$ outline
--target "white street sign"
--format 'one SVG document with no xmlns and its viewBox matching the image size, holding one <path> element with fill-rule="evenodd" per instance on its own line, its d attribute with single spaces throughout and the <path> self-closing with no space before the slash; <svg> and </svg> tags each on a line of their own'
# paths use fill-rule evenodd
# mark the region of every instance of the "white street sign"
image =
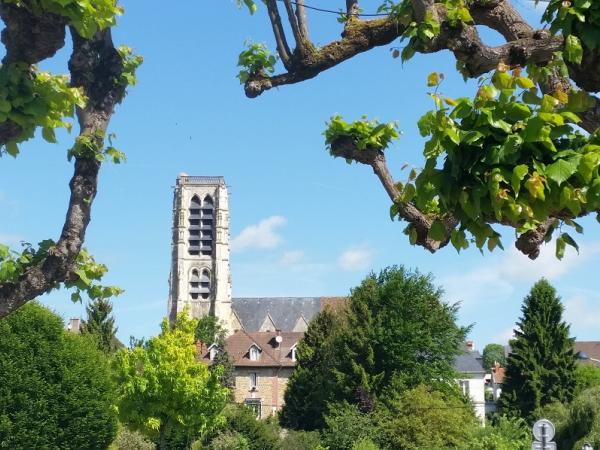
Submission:
<svg viewBox="0 0 600 450">
<path fill-rule="evenodd" d="M 557 450 L 557 447 L 555 442 L 548 442 L 544 445 L 540 442 L 533 442 L 532 445 L 532 450 Z"/>
<path fill-rule="evenodd" d="M 541 419 L 536 422 L 533 426 L 533 435 L 537 441 L 541 441 L 545 440 L 547 442 L 551 441 L 555 434 L 555 428 L 553 424 L 549 420 L 545 419 Z M 538 447 L 543 450 L 547 450 L 540 447 Z M 555 443 L 553 448 L 557 448 L 556 447 Z"/>
</svg>

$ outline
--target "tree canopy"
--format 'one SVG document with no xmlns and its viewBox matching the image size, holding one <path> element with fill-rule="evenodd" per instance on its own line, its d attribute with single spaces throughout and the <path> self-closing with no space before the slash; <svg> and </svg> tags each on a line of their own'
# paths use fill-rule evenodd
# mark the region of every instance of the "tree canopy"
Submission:
<svg viewBox="0 0 600 450">
<path fill-rule="evenodd" d="M 576 386 L 574 339 L 569 336 L 569 327 L 562 319 L 563 307 L 555 289 L 543 278 L 533 286 L 529 294 L 524 300 L 522 308 L 522 316 L 517 324 L 514 339 L 510 341 L 511 350 L 508 356 L 504 381 L 499 404 L 501 411 L 530 419 L 533 413 L 540 408 L 555 401 L 568 403 L 573 399 Z"/>
<path fill-rule="evenodd" d="M 345 401 L 358 407 L 363 412 L 371 411 L 380 397 L 386 397 L 395 392 L 414 387 L 422 383 L 433 384 L 443 390 L 454 382 L 454 358 L 460 353 L 468 328 L 460 327 L 455 323 L 458 306 L 445 304 L 441 300 L 442 291 L 434 286 L 430 277 L 399 267 L 390 267 L 376 275 L 371 273 L 352 293 L 345 308 L 337 313 L 327 310 L 321 313 L 310 323 L 307 333 L 297 346 L 298 363 L 285 391 L 285 403 L 281 416 L 282 423 L 286 426 L 308 430 L 322 427 L 328 404 Z"/>
<path fill-rule="evenodd" d="M 119 347 L 119 342 L 116 336 L 117 329 L 114 324 L 115 320 L 112 314 L 112 305 L 109 299 L 99 298 L 87 304 L 86 308 L 87 318 L 84 323 L 82 329 L 82 333 L 91 335 L 96 341 L 100 349 L 107 353 L 115 351 Z"/>
<path fill-rule="evenodd" d="M 426 138 L 423 167 L 412 169 L 404 181 L 394 178 L 386 163 L 385 150 L 400 135 L 395 122 L 383 123 L 365 118 L 353 122 L 334 115 L 324 132 L 326 145 L 332 156 L 371 166 L 391 200 L 390 218 L 404 220 L 410 242 L 434 252 L 450 243 L 459 251 L 474 243 L 479 249 L 502 247 L 500 225 L 514 228 L 517 234 L 516 247 L 534 260 L 539 254 L 541 244 L 556 237 L 556 256 L 561 259 L 567 245 L 579 248 L 565 227 L 583 231 L 575 219 L 600 210 L 600 143 L 597 131 L 600 126 L 600 102 L 592 93 L 600 90 L 600 5 L 590 0 L 549 0 L 542 18 L 546 28 L 537 28 L 522 17 L 509 0 L 384 0 L 376 12 L 362 13 L 358 0 L 346 0 L 340 15 L 341 38 L 317 47 L 310 38 L 307 11 L 336 12 L 313 7 L 302 0 L 264 1 L 276 45 L 276 55 L 263 44 L 252 43 L 239 55 L 240 79 L 247 97 L 254 98 L 273 88 L 306 81 L 366 51 L 398 42 L 391 53 L 406 63 L 416 53 L 426 54 L 448 50 L 455 56 L 457 70 L 463 78 L 479 78 L 479 87 L 472 97 L 450 98 L 440 92 L 444 75 L 430 70 L 427 80 L 434 108 L 417 122 L 422 136 Z M 486 27 L 501 34 L 506 43 L 496 46 L 486 45 L 477 27 Z M 259 8 L 254 0 L 241 1 L 253 15 Z M 282 24 L 286 15 L 290 26 Z"/>
<path fill-rule="evenodd" d="M 505 351 L 503 346 L 499 344 L 492 343 L 487 345 L 486 345 L 482 353 L 484 369 L 489 370 L 494 367 L 494 364 L 497 363 L 504 367 L 506 362 Z"/>
<path fill-rule="evenodd" d="M 139 430 L 155 441 L 160 449 L 167 448 L 168 438 L 172 435 L 182 435 L 187 438 L 188 444 L 224 421 L 221 412 L 228 398 L 228 389 L 221 386 L 219 370 L 210 371 L 208 366 L 197 360 L 195 340 L 197 320 L 188 318 L 187 310 L 178 315 L 172 329 L 166 319 L 162 322 L 160 335 L 151 338 L 141 346 L 120 350 L 115 356 L 114 367 L 119 389 L 118 407 L 120 420 L 134 430 Z"/>
<path fill-rule="evenodd" d="M 119 163 L 125 156 L 113 147 L 107 128 L 116 105 L 124 99 L 127 86 L 135 83 L 135 70 L 143 61 L 126 46 L 114 47 L 111 31 L 123 9 L 113 0 L 3 0 L 0 4 L 0 17 L 4 23 L 2 38 L 6 51 L 0 70 L 0 155 L 18 156 L 20 143 L 33 138 L 37 130 L 48 143 L 56 143 L 55 129 L 60 128 L 71 130 L 76 112 L 79 133 L 65 156 L 74 163 L 74 172 L 70 182 L 70 197 L 63 228 L 57 240 L 47 239 L 34 246 L 26 243 L 20 252 L 0 243 L 0 319 L 37 296 L 62 286 L 74 289 L 73 300 L 81 300 L 81 292 L 86 292 L 92 299 L 109 297 L 120 292 L 118 288 L 101 286 L 98 282 L 107 269 L 98 263 L 82 248 L 97 188 L 98 175 L 102 162 L 109 160 Z M 70 77 L 39 70 L 38 64 L 52 57 L 64 46 L 67 28 L 71 34 L 72 49 L 69 65 Z M 110 145 L 105 146 L 106 137 Z"/>
<path fill-rule="evenodd" d="M 0 448 L 21 449 L 29 448 L 94 449 L 106 449 L 117 433 L 117 422 L 114 407 L 115 395 L 109 365 L 104 354 L 98 350 L 92 338 L 65 332 L 62 318 L 37 303 L 32 303 L 4 319 L 0 320 Z"/>
</svg>

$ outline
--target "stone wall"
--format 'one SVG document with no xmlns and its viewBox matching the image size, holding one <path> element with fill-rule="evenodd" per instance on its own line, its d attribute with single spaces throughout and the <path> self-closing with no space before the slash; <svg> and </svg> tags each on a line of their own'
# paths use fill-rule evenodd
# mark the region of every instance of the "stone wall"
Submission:
<svg viewBox="0 0 600 450">
<path fill-rule="evenodd" d="M 251 399 L 260 400 L 261 406 L 261 418 L 265 418 L 280 410 L 284 402 L 284 393 L 288 380 L 291 375 L 293 368 L 289 367 L 280 368 L 266 367 L 257 367 L 239 368 L 235 368 L 235 401 L 242 404 Z M 251 375 L 255 373 L 257 377 L 256 389 L 251 389 Z"/>
</svg>

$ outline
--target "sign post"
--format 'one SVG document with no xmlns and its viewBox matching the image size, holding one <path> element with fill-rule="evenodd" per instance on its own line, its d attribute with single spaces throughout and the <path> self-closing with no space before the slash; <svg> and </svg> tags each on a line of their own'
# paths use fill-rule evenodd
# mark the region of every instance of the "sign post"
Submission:
<svg viewBox="0 0 600 450">
<path fill-rule="evenodd" d="M 555 434 L 555 427 L 549 420 L 545 419 L 541 419 L 534 424 L 532 429 L 535 440 L 532 444 L 532 450 L 557 450 L 556 442 L 551 441 Z"/>
</svg>

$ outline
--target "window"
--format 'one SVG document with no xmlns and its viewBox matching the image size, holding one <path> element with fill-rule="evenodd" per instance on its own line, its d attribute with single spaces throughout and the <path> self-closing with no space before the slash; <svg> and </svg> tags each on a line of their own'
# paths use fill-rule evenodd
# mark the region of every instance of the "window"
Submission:
<svg viewBox="0 0 600 450">
<path fill-rule="evenodd" d="M 190 278 L 189 283 L 189 287 L 190 297 L 195 300 L 200 298 L 204 299 L 208 299 L 210 295 L 211 290 L 210 285 L 210 274 L 207 268 L 204 268 L 201 273 L 198 269 L 192 269 Z"/>
<path fill-rule="evenodd" d="M 257 361 L 259 358 L 259 349 L 254 345 L 250 347 L 249 352 L 249 356 L 250 360 L 255 361 Z"/>
<path fill-rule="evenodd" d="M 292 361 L 296 361 L 296 346 L 294 345 L 291 349 L 291 357 Z"/>
<path fill-rule="evenodd" d="M 245 402 L 245 406 L 249 408 L 254 411 L 255 414 L 257 419 L 260 419 L 261 415 L 261 400 L 259 399 L 246 399 Z"/>
<path fill-rule="evenodd" d="M 256 390 L 257 388 L 257 382 L 258 380 L 257 373 L 250 373 L 249 377 L 250 389 L 252 390 Z"/>
<path fill-rule="evenodd" d="M 189 228 L 188 250 L 189 254 L 194 256 L 200 254 L 200 235 L 199 231 L 196 227 L 200 224 L 201 214 L 201 204 L 200 200 L 198 196 L 194 195 L 191 200 L 189 208 L 189 222 L 190 230 Z"/>
<path fill-rule="evenodd" d="M 217 346 L 213 344 L 210 348 L 209 353 L 210 360 L 213 361 L 215 358 L 218 352 L 218 350 Z"/>
<path fill-rule="evenodd" d="M 461 389 L 464 395 L 469 396 L 470 394 L 470 388 L 469 381 L 467 380 L 460 380 L 459 383 Z"/>
</svg>

